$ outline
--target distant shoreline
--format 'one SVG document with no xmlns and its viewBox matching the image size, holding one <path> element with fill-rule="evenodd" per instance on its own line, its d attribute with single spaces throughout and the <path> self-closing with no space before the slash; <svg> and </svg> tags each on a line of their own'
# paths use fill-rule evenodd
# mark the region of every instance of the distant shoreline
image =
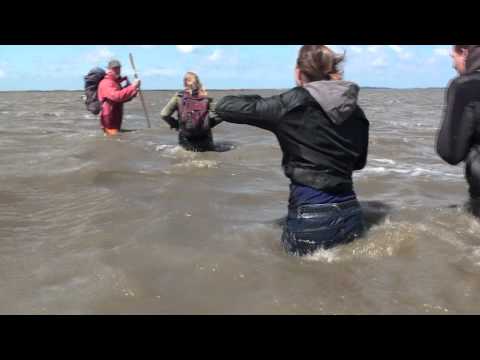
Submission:
<svg viewBox="0 0 480 360">
<path fill-rule="evenodd" d="M 361 90 L 387 90 L 400 91 L 423 90 L 444 90 L 446 87 L 433 87 L 411 88 L 399 88 L 377 87 L 361 87 Z M 60 90 L 0 90 L 0 93 L 44 93 L 67 92 L 81 92 L 85 91 L 81 89 L 77 90 L 64 90 L 58 89 Z M 285 91 L 289 89 L 280 89 L 258 88 L 256 89 L 208 89 L 208 91 L 222 92 L 237 91 Z M 178 89 L 153 89 L 149 90 L 142 90 L 148 92 L 175 92 L 180 90 Z"/>
</svg>

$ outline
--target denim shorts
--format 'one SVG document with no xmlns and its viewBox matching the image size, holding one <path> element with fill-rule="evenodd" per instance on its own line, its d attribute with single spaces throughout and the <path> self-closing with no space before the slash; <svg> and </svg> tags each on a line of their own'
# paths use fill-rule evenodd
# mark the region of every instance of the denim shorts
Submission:
<svg viewBox="0 0 480 360">
<path fill-rule="evenodd" d="M 282 237 L 282 242 L 285 249 L 289 254 L 302 256 L 310 254 L 321 249 L 328 249 L 338 245 L 348 243 L 361 236 L 365 229 L 361 207 L 357 200 L 353 200 L 342 203 L 302 205 L 294 209 L 290 209 Z"/>
</svg>

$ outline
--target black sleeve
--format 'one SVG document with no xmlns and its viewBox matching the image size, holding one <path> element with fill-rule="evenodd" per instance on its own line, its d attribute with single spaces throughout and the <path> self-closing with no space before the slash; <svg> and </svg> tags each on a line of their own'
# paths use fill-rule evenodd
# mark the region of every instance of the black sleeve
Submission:
<svg viewBox="0 0 480 360">
<path fill-rule="evenodd" d="M 242 96 L 226 96 L 219 101 L 215 108 L 216 113 L 225 121 L 240 124 L 246 124 L 258 127 L 267 130 L 275 132 L 278 124 L 279 120 L 285 112 L 285 108 L 282 102 L 281 96 L 275 96 L 268 98 L 263 98 L 257 95 L 244 95 Z"/>
<path fill-rule="evenodd" d="M 475 118 L 474 105 L 472 102 L 472 97 L 468 89 L 468 84 L 459 84 L 455 79 L 448 88 L 446 99 L 446 108 L 442 125 L 437 137 L 437 152 L 441 158 L 451 165 L 456 165 L 465 159 L 469 152 L 471 145 L 471 140 L 474 133 L 475 125 Z"/>
<path fill-rule="evenodd" d="M 360 170 L 366 167 L 367 162 L 369 143 L 369 122 L 360 106 L 357 111 L 359 112 L 359 116 L 364 124 L 363 124 L 360 136 L 361 136 L 361 144 L 360 142 L 361 150 L 360 155 L 357 161 L 354 166 L 354 170 Z"/>
</svg>

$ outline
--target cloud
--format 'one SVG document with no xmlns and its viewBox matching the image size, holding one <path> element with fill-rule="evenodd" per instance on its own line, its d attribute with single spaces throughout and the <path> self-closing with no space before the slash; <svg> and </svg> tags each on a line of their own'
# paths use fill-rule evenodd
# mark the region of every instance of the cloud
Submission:
<svg viewBox="0 0 480 360">
<path fill-rule="evenodd" d="M 404 51 L 404 50 L 401 46 L 397 45 L 388 45 L 388 47 L 397 53 L 403 53 Z"/>
<path fill-rule="evenodd" d="M 99 62 L 108 60 L 112 59 L 115 55 L 113 52 L 108 49 L 108 47 L 101 47 L 94 51 L 89 53 L 85 56 L 85 58 L 88 62 L 95 63 L 99 63 Z"/>
<path fill-rule="evenodd" d="M 340 45 L 325 45 L 329 48 L 334 52 L 336 53 L 340 53 L 344 51 L 344 47 L 343 49 Z"/>
<path fill-rule="evenodd" d="M 178 50 L 183 53 L 191 53 L 195 50 L 203 46 L 201 45 L 176 45 L 177 50 Z"/>
<path fill-rule="evenodd" d="M 221 59 L 223 55 L 223 51 L 220 49 L 215 49 L 209 57 L 208 55 L 208 60 L 213 62 L 217 61 Z"/>
<path fill-rule="evenodd" d="M 155 48 L 161 46 L 159 45 L 135 45 L 133 46 L 145 49 L 150 49 Z"/>
<path fill-rule="evenodd" d="M 441 56 L 448 56 L 450 53 L 450 49 L 446 47 L 441 47 L 443 48 L 435 48 L 433 51 L 434 55 Z"/>
<path fill-rule="evenodd" d="M 412 53 L 409 52 L 402 47 L 398 45 L 388 45 L 388 49 L 389 48 L 395 52 L 398 56 L 399 58 L 404 59 L 409 59 L 413 57 Z"/>
<path fill-rule="evenodd" d="M 4 70 L 0 69 L 0 78 L 2 78 L 6 77 L 6 74 Z"/>
<path fill-rule="evenodd" d="M 400 53 L 399 56 L 402 59 L 409 59 L 413 57 L 412 53 L 408 52 L 402 52 L 404 53 Z"/>
<path fill-rule="evenodd" d="M 361 63 L 369 64 L 375 67 L 384 67 L 388 60 L 394 60 L 392 56 L 398 59 L 405 60 L 413 58 L 413 54 L 410 50 L 403 46 L 397 45 L 351 45 L 347 47 L 353 55 L 362 55 L 360 56 L 353 56 L 356 60 L 356 62 Z"/>
<path fill-rule="evenodd" d="M 355 53 L 362 53 L 363 51 L 362 47 L 353 45 L 353 46 L 348 47 L 351 49 L 349 50 L 351 50 Z"/>
<path fill-rule="evenodd" d="M 437 47 L 433 48 L 432 53 L 432 55 L 425 60 L 425 63 L 430 65 L 435 64 L 439 62 L 439 60 L 445 60 L 450 54 L 450 47 L 446 46 L 444 47 Z"/>
<path fill-rule="evenodd" d="M 383 46 L 381 45 L 370 45 L 367 47 L 367 51 L 370 52 L 375 53 Z"/>
<path fill-rule="evenodd" d="M 143 73 L 143 75 L 147 77 L 160 76 L 175 76 L 179 73 L 174 69 L 168 68 L 152 68 L 145 70 Z"/>
<path fill-rule="evenodd" d="M 385 58 L 381 57 L 379 57 L 372 62 L 372 66 L 374 67 L 381 68 L 386 66 L 387 64 Z"/>
</svg>

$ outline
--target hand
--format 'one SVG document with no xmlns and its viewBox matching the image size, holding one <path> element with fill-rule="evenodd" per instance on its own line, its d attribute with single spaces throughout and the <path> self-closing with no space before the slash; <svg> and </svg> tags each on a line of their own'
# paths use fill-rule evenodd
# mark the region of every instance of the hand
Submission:
<svg viewBox="0 0 480 360">
<path fill-rule="evenodd" d="M 137 88 L 140 88 L 141 82 L 141 80 L 139 79 L 135 79 L 133 83 L 133 86 Z"/>
</svg>

